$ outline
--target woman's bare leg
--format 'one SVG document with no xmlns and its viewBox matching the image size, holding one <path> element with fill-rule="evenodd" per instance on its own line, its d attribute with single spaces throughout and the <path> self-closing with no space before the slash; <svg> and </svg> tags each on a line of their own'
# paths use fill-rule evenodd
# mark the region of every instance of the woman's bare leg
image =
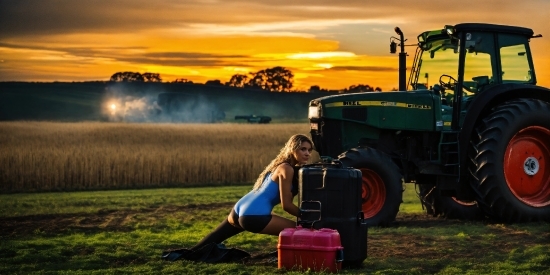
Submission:
<svg viewBox="0 0 550 275">
<path fill-rule="evenodd" d="M 233 220 L 230 214 L 224 221 L 219 224 L 217 228 L 216 228 L 210 233 L 206 236 L 194 246 L 190 250 L 196 250 L 203 246 L 213 242 L 216 243 L 220 243 L 231 237 L 237 235 L 245 230 L 236 225 L 232 224 Z"/>
<path fill-rule="evenodd" d="M 286 218 L 273 214 L 272 213 L 272 218 L 268 225 L 259 233 L 278 236 L 281 231 L 285 228 L 292 228 L 296 227 L 296 222 Z"/>
</svg>

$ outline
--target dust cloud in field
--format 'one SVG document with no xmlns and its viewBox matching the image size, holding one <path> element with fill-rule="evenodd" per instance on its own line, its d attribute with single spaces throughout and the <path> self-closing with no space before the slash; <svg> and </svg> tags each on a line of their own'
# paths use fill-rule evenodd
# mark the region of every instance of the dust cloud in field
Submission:
<svg viewBox="0 0 550 275">
<path fill-rule="evenodd" d="M 181 92 L 164 92 L 161 90 L 149 89 L 145 91 L 134 91 L 122 85 L 112 85 L 108 90 L 102 104 L 102 115 L 105 120 L 120 122 L 147 122 L 151 123 L 174 122 L 205 123 L 210 123 L 222 121 L 225 117 L 225 113 L 213 102 L 202 95 L 197 95 Z"/>
</svg>

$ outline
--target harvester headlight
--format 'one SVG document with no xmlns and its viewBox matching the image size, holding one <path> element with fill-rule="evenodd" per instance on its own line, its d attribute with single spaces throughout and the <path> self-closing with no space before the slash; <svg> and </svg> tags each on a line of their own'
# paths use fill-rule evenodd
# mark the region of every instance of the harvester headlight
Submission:
<svg viewBox="0 0 550 275">
<path fill-rule="evenodd" d="M 454 26 L 450 25 L 445 25 L 445 30 L 447 33 L 447 34 L 452 36 L 455 33 Z"/>
<path fill-rule="evenodd" d="M 308 112 L 308 117 L 309 119 L 314 118 L 319 118 L 320 112 L 320 111 L 318 106 L 310 106 Z"/>
<path fill-rule="evenodd" d="M 105 112 L 106 112 L 111 116 L 115 116 L 117 114 L 118 110 L 117 110 L 119 106 L 118 105 L 116 101 L 112 100 L 105 104 Z"/>
</svg>

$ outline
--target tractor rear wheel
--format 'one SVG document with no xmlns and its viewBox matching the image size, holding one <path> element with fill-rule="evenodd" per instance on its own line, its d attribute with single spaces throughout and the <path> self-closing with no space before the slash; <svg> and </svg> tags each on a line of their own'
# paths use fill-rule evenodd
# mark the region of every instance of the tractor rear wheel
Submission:
<svg viewBox="0 0 550 275">
<path fill-rule="evenodd" d="M 508 222 L 550 221 L 550 104 L 541 100 L 531 99 L 517 99 L 496 107 L 482 122 L 477 128 L 477 134 L 473 143 L 474 156 L 471 160 L 470 171 L 474 179 L 471 183 L 479 198 L 479 203 L 490 216 L 499 221 Z"/>
<path fill-rule="evenodd" d="M 417 181 L 419 190 L 419 194 L 422 205 L 426 208 L 427 214 L 437 217 L 438 216 L 451 219 L 470 220 L 479 220 L 484 217 L 483 212 L 478 206 L 476 201 L 463 201 L 459 200 L 454 197 L 446 196 L 442 195 L 440 190 L 433 184 L 428 184 Z"/>
<path fill-rule="evenodd" d="M 402 176 L 399 167 L 385 154 L 375 149 L 366 147 L 362 147 L 349 150 L 341 154 L 338 158 L 345 166 L 352 167 L 361 170 L 362 174 L 362 210 L 364 214 L 366 222 L 371 226 L 386 226 L 395 220 L 399 207 L 402 202 L 402 195 L 403 191 Z"/>
</svg>

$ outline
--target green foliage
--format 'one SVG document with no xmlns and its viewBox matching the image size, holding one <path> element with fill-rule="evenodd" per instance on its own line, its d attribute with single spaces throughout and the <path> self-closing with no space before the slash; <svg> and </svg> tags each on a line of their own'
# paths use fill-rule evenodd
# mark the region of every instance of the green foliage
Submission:
<svg viewBox="0 0 550 275">
<path fill-rule="evenodd" d="M 241 74 L 234 74 L 230 79 L 225 85 L 232 87 L 242 88 L 246 87 L 247 83 L 249 80 L 247 75 Z"/>
<path fill-rule="evenodd" d="M 283 67 L 275 67 L 262 70 L 255 73 L 251 73 L 252 78 L 248 81 L 247 86 L 254 88 L 258 88 L 274 92 L 290 92 L 292 88 L 293 84 L 293 80 L 294 74 L 289 70 Z"/>
<path fill-rule="evenodd" d="M 289 70 L 283 67 L 277 66 L 278 67 L 269 68 L 252 73 L 250 73 L 250 77 L 242 74 L 237 74 L 233 75 L 226 85 L 231 87 L 248 88 L 254 88 L 261 89 L 273 92 L 292 92 L 294 74 Z"/>
<path fill-rule="evenodd" d="M 383 90 L 379 87 L 373 87 L 367 84 L 358 84 L 356 85 L 352 85 L 346 89 L 345 89 L 341 92 L 346 93 L 352 93 L 369 92 L 373 92 L 377 91 L 379 92 Z"/>
<path fill-rule="evenodd" d="M 128 71 L 124 72 L 118 72 L 112 75 L 110 79 L 110 81 L 115 82 L 162 82 L 162 79 L 160 75 L 161 74 L 155 73 L 146 72 L 142 74 L 138 72 L 131 72 Z"/>
<path fill-rule="evenodd" d="M 406 190 L 403 195 L 403 201 L 401 205 L 400 204 L 400 208 L 399 212 L 404 213 L 422 213 L 426 211 L 421 208 L 423 207 L 419 207 L 419 198 L 417 194 L 417 190 L 415 190 L 415 185 L 411 184 L 407 184 L 406 186 L 405 184 L 405 190 Z"/>
</svg>

